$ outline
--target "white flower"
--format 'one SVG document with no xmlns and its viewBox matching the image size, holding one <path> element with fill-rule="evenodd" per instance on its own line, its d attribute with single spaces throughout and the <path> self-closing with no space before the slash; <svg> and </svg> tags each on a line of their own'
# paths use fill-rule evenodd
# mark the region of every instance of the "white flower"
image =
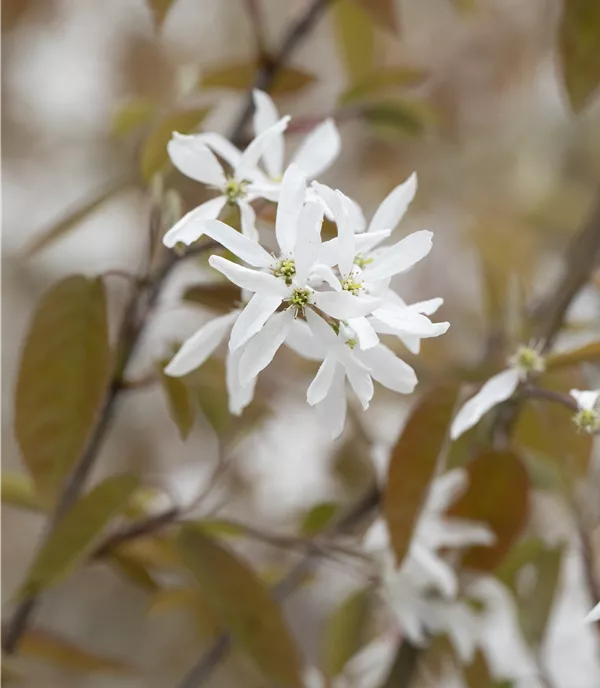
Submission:
<svg viewBox="0 0 600 688">
<path fill-rule="evenodd" d="M 534 348 L 521 346 L 509 360 L 510 367 L 489 379 L 476 394 L 465 403 L 455 417 L 451 427 L 451 439 L 455 440 L 472 427 L 477 424 L 482 417 L 494 407 L 512 396 L 520 383 L 532 374 L 542 372 L 545 367 L 544 360 Z"/>
<path fill-rule="evenodd" d="M 268 181 L 258 166 L 259 160 L 270 143 L 285 131 L 290 118 L 285 116 L 260 134 L 251 142 L 243 153 L 225 139 L 214 134 L 183 135 L 175 132 L 167 147 L 171 161 L 180 172 L 189 177 L 219 191 L 219 195 L 195 208 L 179 220 L 163 237 L 163 243 L 171 249 L 178 243 L 189 245 L 202 236 L 202 220 L 217 218 L 227 203 L 238 205 L 240 209 L 242 232 L 246 235 L 256 239 L 256 231 L 254 227 L 255 215 L 251 202 L 258 198 L 269 198 Z M 222 166 L 208 146 L 212 147 L 233 169 L 233 175 L 228 178 Z"/>
<path fill-rule="evenodd" d="M 572 389 L 569 394 L 575 399 L 579 410 L 572 419 L 579 430 L 592 434 L 600 430 L 600 412 L 597 407 L 598 399 L 600 395 L 600 391 L 583 391 Z"/>
<path fill-rule="evenodd" d="M 598 603 L 590 612 L 585 618 L 585 622 L 590 623 L 596 622 L 600 621 L 600 603 Z"/>
<path fill-rule="evenodd" d="M 473 545 L 488 545 L 493 542 L 494 536 L 485 526 L 468 521 L 444 516 L 448 507 L 466 486 L 467 476 L 464 470 L 456 468 L 435 480 L 414 533 L 408 555 L 400 567 L 396 568 L 395 559 L 389 545 L 389 533 L 383 520 L 376 521 L 367 533 L 365 539 L 365 549 L 376 556 L 382 568 L 383 594 L 405 635 L 415 644 L 422 644 L 426 641 L 427 635 L 444 631 L 448 633 L 460 656 L 465 662 L 472 658 L 478 636 L 478 624 L 476 616 L 467 604 L 457 599 L 458 583 L 455 572 L 437 552 L 441 550 L 459 549 Z M 432 591 L 438 594 L 432 597 Z"/>
<path fill-rule="evenodd" d="M 173 377 L 181 377 L 198 368 L 209 358 L 229 334 L 241 313 L 241 309 L 236 309 L 227 314 L 213 319 L 203 326 L 182 345 L 177 353 L 165 368 L 164 373 Z M 233 415 L 240 415 L 244 409 L 253 400 L 256 378 L 249 380 L 245 385 L 241 384 L 239 376 L 239 365 L 244 348 L 240 348 L 234 351 L 229 350 L 226 359 L 226 382 L 229 410 Z"/>
</svg>

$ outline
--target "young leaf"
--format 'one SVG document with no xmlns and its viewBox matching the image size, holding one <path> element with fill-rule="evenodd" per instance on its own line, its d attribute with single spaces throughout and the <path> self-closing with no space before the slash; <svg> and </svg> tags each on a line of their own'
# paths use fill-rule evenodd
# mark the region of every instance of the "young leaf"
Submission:
<svg viewBox="0 0 600 688">
<path fill-rule="evenodd" d="M 1 478 L 1 500 L 3 505 L 9 505 L 36 511 L 43 511 L 43 506 L 39 497 L 35 491 L 33 482 L 27 475 L 21 474 L 16 474 L 3 472 Z"/>
<path fill-rule="evenodd" d="M 600 82 L 600 3 L 590 0 L 565 0 L 563 18 L 560 26 L 559 47 L 566 90 L 572 107 L 575 112 L 579 112 L 588 102 L 590 97 L 597 88 Z"/>
<path fill-rule="evenodd" d="M 237 556 L 201 531 L 190 526 L 185 526 L 180 534 L 179 543 L 184 562 L 195 576 L 208 601 L 221 621 L 231 632 L 236 641 L 247 651 L 270 682 L 283 688 L 302 688 L 301 667 L 299 655 L 278 607 L 253 571 Z"/>
<path fill-rule="evenodd" d="M 68 209 L 61 218 L 40 232 L 25 249 L 24 253 L 27 258 L 32 256 L 58 239 L 63 237 L 76 228 L 86 218 L 112 198 L 132 185 L 132 179 L 128 176 L 116 179 L 90 193 L 84 200 Z"/>
<path fill-rule="evenodd" d="M 148 0 L 150 7 L 156 25 L 159 29 L 164 22 L 168 13 L 173 5 L 174 0 Z"/>
<path fill-rule="evenodd" d="M 375 41 L 372 21 L 370 17 L 360 5 L 354 0 L 338 0 L 334 7 L 335 26 L 337 38 L 351 85 L 366 79 L 374 70 L 374 61 Z"/>
<path fill-rule="evenodd" d="M 600 341 L 597 341 L 569 351 L 549 355 L 546 360 L 547 369 L 551 370 L 578 365 L 582 363 L 600 361 Z"/>
<path fill-rule="evenodd" d="M 111 358 L 108 337 L 105 289 L 101 279 L 91 279 L 78 275 L 66 278 L 50 289 L 42 299 L 35 313 L 24 345 L 17 383 L 15 403 L 15 430 L 24 461 L 42 495 L 53 495 L 60 487 L 66 474 L 82 452 L 106 391 Z"/>
<path fill-rule="evenodd" d="M 469 481 L 467 490 L 452 506 L 449 511 L 450 516 L 468 519 L 488 525 L 496 537 L 495 543 L 490 546 L 476 546 L 467 551 L 463 559 L 463 564 L 468 568 L 483 571 L 492 571 L 502 562 L 514 543 L 520 535 L 527 521 L 529 510 L 529 494 L 530 488 L 529 477 L 521 460 L 515 453 L 507 452 L 492 452 L 481 454 L 467 465 Z"/>
<path fill-rule="evenodd" d="M 117 138 L 124 138 L 140 127 L 148 123 L 156 111 L 156 103 L 147 98 L 137 97 L 129 100 L 122 104 L 115 113 L 111 122 L 111 133 Z"/>
<path fill-rule="evenodd" d="M 210 110 L 205 107 L 176 112 L 166 117 L 154 130 L 149 136 L 142 147 L 140 159 L 140 172 L 144 181 L 149 183 L 153 176 L 165 168 L 169 161 L 167 150 L 167 145 L 174 131 L 185 134 L 191 133 L 198 128 Z"/>
<path fill-rule="evenodd" d="M 99 656 L 81 648 L 70 641 L 41 629 L 28 629 L 22 638 L 19 649 L 23 655 L 46 661 L 62 668 L 85 672 L 125 675 L 130 675 L 133 671 L 122 662 Z"/>
<path fill-rule="evenodd" d="M 423 82 L 426 77 L 424 70 L 413 67 L 389 67 L 377 71 L 345 91 L 339 98 L 339 105 L 349 105 L 380 94 L 388 89 L 396 87 L 409 87 Z"/>
<path fill-rule="evenodd" d="M 370 15 L 372 19 L 379 27 L 389 31 L 396 32 L 399 30 L 399 26 L 396 9 L 396 4 L 395 0 L 359 0 L 361 7 Z"/>
<path fill-rule="evenodd" d="M 439 387 L 431 390 L 417 405 L 410 416 L 402 433 L 393 450 L 388 471 L 388 479 L 383 498 L 383 511 L 388 527 L 392 544 L 396 557 L 397 565 L 401 564 L 410 547 L 411 538 L 430 485 L 438 466 L 438 459 L 444 444 L 457 397 L 457 387 Z"/>
<path fill-rule="evenodd" d="M 324 676 L 329 679 L 333 679 L 340 674 L 349 660 L 361 647 L 365 638 L 365 629 L 369 612 L 371 599 L 371 589 L 367 587 L 355 591 L 345 598 L 328 619 L 325 626 L 322 642 L 321 669 Z"/>
<path fill-rule="evenodd" d="M 340 504 L 335 502 L 322 502 L 314 506 L 307 511 L 304 516 L 300 528 L 300 533 L 304 536 L 311 537 L 318 534 L 326 528 L 340 512 Z"/>
<path fill-rule="evenodd" d="M 237 302 L 241 300 L 241 289 L 232 283 L 219 283 L 201 284 L 191 286 L 186 289 L 182 297 L 183 300 L 192 303 L 198 304 L 216 311 L 224 313 L 230 311 Z"/>
<path fill-rule="evenodd" d="M 503 561 L 501 565 L 495 572 L 495 576 L 511 590 L 516 594 L 519 574 L 522 569 L 527 565 L 537 560 L 545 548 L 544 541 L 538 537 L 528 537 L 519 542 L 512 548 Z"/>
<path fill-rule="evenodd" d="M 22 590 L 22 595 L 34 595 L 63 579 L 81 563 L 92 551 L 99 537 L 113 517 L 122 512 L 139 483 L 138 479 L 132 475 L 122 474 L 108 478 L 83 497 L 67 512 L 54 529 L 32 563 Z"/>
<path fill-rule="evenodd" d="M 159 366 L 158 370 L 170 417 L 178 428 L 181 439 L 185 440 L 188 436 L 194 424 L 195 418 L 195 411 L 190 390 L 181 378 L 172 377 L 164 374 L 164 367 L 167 362 L 163 361 Z"/>
<path fill-rule="evenodd" d="M 156 593 L 160 588 L 147 569 L 147 568 L 133 558 L 121 553 L 116 552 L 112 552 L 108 557 L 107 561 L 111 563 L 119 574 L 128 579 L 131 583 L 145 592 Z"/>
<path fill-rule="evenodd" d="M 372 126 L 385 132 L 407 136 L 418 136 L 422 134 L 435 122 L 436 115 L 425 103 L 404 99 L 397 100 L 380 103 L 365 108 L 363 115 Z"/>
<path fill-rule="evenodd" d="M 199 88 L 220 88 L 238 91 L 247 91 L 255 82 L 260 67 L 257 62 L 236 63 L 205 71 L 199 82 Z M 269 92 L 274 95 L 296 93 L 315 82 L 316 76 L 298 68 L 288 65 L 281 69 L 269 88 Z"/>
</svg>

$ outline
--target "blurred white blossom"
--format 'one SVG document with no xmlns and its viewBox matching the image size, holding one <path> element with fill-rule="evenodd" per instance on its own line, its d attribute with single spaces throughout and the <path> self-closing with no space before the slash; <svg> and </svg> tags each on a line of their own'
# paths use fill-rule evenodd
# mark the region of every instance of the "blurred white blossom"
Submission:
<svg viewBox="0 0 600 688">
<path fill-rule="evenodd" d="M 578 407 L 578 411 L 573 418 L 573 422 L 579 430 L 592 434 L 600 430 L 600 412 L 596 405 L 600 396 L 600 391 L 582 391 L 574 389 L 569 392 L 575 400 Z"/>
</svg>

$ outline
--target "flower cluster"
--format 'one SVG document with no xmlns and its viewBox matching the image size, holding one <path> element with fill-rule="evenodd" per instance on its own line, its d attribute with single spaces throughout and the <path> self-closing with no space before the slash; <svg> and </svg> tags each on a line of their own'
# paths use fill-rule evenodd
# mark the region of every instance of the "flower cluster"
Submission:
<svg viewBox="0 0 600 688">
<path fill-rule="evenodd" d="M 284 134 L 289 118 L 280 118 L 271 99 L 263 92 L 255 92 L 255 138 L 243 153 L 214 132 L 185 137 L 175 133 L 168 149 L 172 162 L 184 174 L 217 189 L 220 194 L 184 216 L 163 238 L 168 248 L 180 243 L 188 245 L 203 235 L 211 237 L 239 260 L 235 262 L 218 255 L 211 256 L 208 264 L 242 289 L 244 302 L 232 312 L 211 321 L 186 341 L 165 370 L 170 376 L 182 376 L 201 365 L 229 333 L 226 373 L 231 413 L 239 414 L 252 399 L 258 374 L 267 367 L 283 343 L 299 355 L 322 363 L 307 391 L 307 402 L 320 410 L 318 416 L 336 438 L 343 430 L 346 414 L 346 379 L 365 410 L 374 393 L 373 380 L 398 393 L 411 393 L 417 382 L 414 370 L 380 341 L 380 334 L 399 338 L 410 351 L 418 353 L 421 339 L 442 335 L 450 323 L 433 323 L 428 317 L 442 305 L 442 298 L 408 305 L 389 287 L 393 276 L 406 271 L 428 254 L 432 246 L 432 232 L 419 230 L 394 244 L 382 246 L 402 218 L 416 191 L 415 174 L 385 197 L 368 225 L 359 206 L 343 193 L 311 180 L 330 165 L 339 154 L 340 142 L 336 126 L 330 119 L 317 127 L 302 144 L 283 174 Z M 269 251 L 261 244 L 252 202 L 259 198 L 277 203 L 274 246 Z M 216 218 L 227 203 L 240 206 L 241 233 Z M 324 215 L 337 224 L 337 237 L 322 242 L 321 231 Z M 228 177 L 216 156 L 224 160 L 233 172 Z"/>
</svg>

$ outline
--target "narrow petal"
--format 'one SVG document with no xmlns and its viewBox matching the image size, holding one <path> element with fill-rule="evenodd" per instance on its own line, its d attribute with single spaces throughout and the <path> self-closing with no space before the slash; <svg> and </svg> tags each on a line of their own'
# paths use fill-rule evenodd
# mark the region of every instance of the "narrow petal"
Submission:
<svg viewBox="0 0 600 688">
<path fill-rule="evenodd" d="M 233 168 L 237 167 L 242 155 L 241 151 L 222 135 L 214 132 L 208 132 L 197 135 L 198 140 L 206 145 Z"/>
<path fill-rule="evenodd" d="M 183 376 L 202 365 L 216 349 L 226 336 L 232 325 L 239 316 L 240 310 L 235 310 L 228 314 L 212 319 L 188 339 L 184 343 L 176 354 L 166 367 L 164 371 L 167 376 L 178 377 Z"/>
<path fill-rule="evenodd" d="M 349 292 L 345 291 L 338 292 L 332 291 L 330 292 L 314 292 L 312 299 L 316 306 L 332 317 L 343 320 L 350 318 L 365 316 L 376 310 L 381 303 L 381 299 L 376 299 L 366 296 L 355 296 Z"/>
<path fill-rule="evenodd" d="M 371 375 L 375 380 L 392 391 L 403 394 L 409 394 L 413 392 L 418 381 L 414 370 L 405 362 L 394 354 L 389 348 L 382 344 L 377 345 L 379 346 L 358 353 L 359 360 L 368 367 Z"/>
<path fill-rule="evenodd" d="M 495 535 L 487 526 L 465 519 L 451 518 L 453 519 L 445 519 L 440 535 L 439 543 L 436 547 L 463 548 L 475 545 L 490 546 L 495 542 Z"/>
<path fill-rule="evenodd" d="M 458 581 L 453 569 L 440 558 L 418 543 L 414 543 L 410 550 L 410 555 L 428 577 L 432 585 L 435 585 L 439 592 L 448 597 L 454 597 L 458 589 Z"/>
<path fill-rule="evenodd" d="M 292 308 L 272 316 L 264 327 L 247 343 L 240 361 L 240 381 L 242 385 L 246 385 L 262 371 L 272 361 L 275 354 L 287 337 L 294 318 L 294 314 Z"/>
<path fill-rule="evenodd" d="M 344 370 L 341 366 L 337 366 L 329 392 L 323 400 L 315 406 L 318 420 L 322 427 L 328 431 L 332 439 L 335 439 L 341 435 L 345 426 L 347 407 Z"/>
<path fill-rule="evenodd" d="M 288 295 L 288 290 L 284 282 L 271 274 L 252 269 L 247 268 L 232 262 L 220 256 L 213 255 L 209 259 L 209 264 L 242 289 L 246 289 L 252 292 L 259 292 L 278 295 L 282 298 Z"/>
<path fill-rule="evenodd" d="M 583 391 L 572 389 L 569 393 L 575 400 L 580 409 L 587 410 L 593 410 L 600 395 L 600 391 Z"/>
<path fill-rule="evenodd" d="M 374 393 L 374 388 L 372 379 L 370 373 L 360 365 L 346 365 L 345 368 L 346 375 L 351 386 L 359 400 L 364 410 L 368 408 Z"/>
<path fill-rule="evenodd" d="M 259 235 L 256 226 L 256 214 L 251 204 L 246 201 L 241 201 L 237 203 L 240 210 L 241 224 L 241 230 L 243 235 L 256 242 L 259 242 Z"/>
<path fill-rule="evenodd" d="M 331 166 L 338 156 L 341 149 L 340 135 L 333 119 L 329 118 L 313 129 L 304 140 L 291 160 L 300 167 L 308 179 L 315 178 Z"/>
<path fill-rule="evenodd" d="M 369 321 L 366 317 L 362 317 L 358 318 L 349 318 L 347 321 L 348 325 L 353 329 L 356 334 L 360 348 L 364 350 L 374 347 L 379 343 L 379 339 L 375 331 Z"/>
<path fill-rule="evenodd" d="M 331 267 L 319 263 L 312 268 L 311 276 L 311 285 L 313 280 L 318 287 L 324 282 L 331 286 L 334 290 L 338 292 L 342 291 L 342 286 L 338 278 L 335 274 Z"/>
<path fill-rule="evenodd" d="M 256 293 L 243 310 L 233 327 L 229 343 L 230 350 L 233 351 L 239 348 L 258 332 L 277 309 L 282 301 L 281 296 L 274 294 L 266 294 Z"/>
<path fill-rule="evenodd" d="M 273 257 L 254 240 L 242 234 L 223 222 L 218 220 L 206 220 L 203 224 L 203 229 L 204 233 L 219 243 L 232 253 L 237 256 L 250 265 L 257 267 L 268 268 L 273 262 Z"/>
<path fill-rule="evenodd" d="M 585 618 L 585 623 L 590 623 L 600 621 L 600 603 L 598 603 L 590 612 Z"/>
<path fill-rule="evenodd" d="M 328 215 L 335 220 L 341 215 L 340 200 L 335 191 L 328 186 L 315 181 L 311 182 L 311 188 L 315 193 L 323 202 L 329 211 Z"/>
<path fill-rule="evenodd" d="M 354 260 L 356 256 L 355 233 L 351 220 L 350 200 L 340 191 L 336 189 L 336 193 L 339 199 L 340 214 L 336 219 L 338 232 L 337 253 L 337 264 L 342 275 L 345 276 L 350 274 L 354 265 Z"/>
<path fill-rule="evenodd" d="M 276 124 L 279 119 L 279 115 L 276 107 L 273 101 L 269 95 L 262 91 L 255 89 L 253 92 L 253 97 L 255 108 L 253 122 L 255 136 L 258 136 Z M 284 147 L 284 138 L 282 133 L 271 140 L 270 144 L 265 148 L 263 156 L 264 164 L 269 176 L 273 179 L 279 179 L 283 171 Z"/>
<path fill-rule="evenodd" d="M 338 343 L 338 337 L 330 326 L 318 315 L 310 309 L 307 309 L 305 313 L 306 320 L 312 334 L 315 339 L 324 350 L 327 351 Z"/>
<path fill-rule="evenodd" d="M 286 171 L 281 184 L 276 220 L 276 238 L 282 253 L 288 255 L 292 254 L 296 241 L 297 226 L 300 213 L 304 203 L 306 191 L 306 183 L 304 175 L 296 165 L 290 165 Z"/>
<path fill-rule="evenodd" d="M 259 160 L 277 137 L 280 137 L 287 127 L 290 120 L 290 116 L 285 116 L 273 125 L 255 137 L 242 154 L 241 159 L 234 169 L 236 178 L 241 178 L 248 174 L 252 177 Z"/>
<path fill-rule="evenodd" d="M 239 416 L 252 400 L 254 396 L 256 381 L 256 377 L 245 386 L 240 383 L 239 374 L 239 365 L 244 349 L 240 348 L 233 352 L 229 350 L 226 360 L 226 383 L 228 394 L 228 407 L 230 412 L 234 415 Z"/>
<path fill-rule="evenodd" d="M 454 468 L 440 475 L 433 483 L 428 496 L 425 509 L 430 512 L 434 512 L 443 513 L 464 493 L 468 486 L 469 480 L 468 474 L 464 468 Z"/>
<path fill-rule="evenodd" d="M 377 246 L 383 241 L 390 236 L 391 232 L 390 230 L 381 230 L 374 232 L 366 232 L 361 234 L 357 234 L 355 241 L 357 253 L 361 253 L 363 254 L 371 250 Z"/>
<path fill-rule="evenodd" d="M 433 314 L 444 304 L 444 299 L 440 297 L 435 298 L 420 302 L 416 302 L 408 306 L 411 310 L 428 316 Z"/>
<path fill-rule="evenodd" d="M 481 418 L 496 405 L 508 399 L 515 391 L 519 383 L 519 371 L 511 368 L 496 375 L 488 380 L 477 394 L 466 402 L 454 419 L 451 429 L 451 438 L 455 440 L 466 431 L 478 423 Z"/>
<path fill-rule="evenodd" d="M 433 233 L 423 230 L 409 235 L 396 244 L 386 249 L 374 259 L 373 263 L 366 267 L 364 274 L 365 279 L 376 281 L 404 272 L 425 257 L 431 251 Z"/>
<path fill-rule="evenodd" d="M 190 245 L 204 234 L 204 222 L 207 220 L 212 220 L 218 216 L 226 203 L 226 199 L 221 195 L 202 204 L 182 217 L 163 237 L 163 244 L 169 248 L 173 247 L 179 243 Z"/>
<path fill-rule="evenodd" d="M 298 226 L 294 254 L 296 274 L 295 278 L 298 286 L 302 287 L 306 285 L 309 274 L 316 262 L 320 252 L 321 240 L 320 236 L 323 217 L 323 207 L 317 203 L 307 203 L 301 210 L 298 220 Z"/>
<path fill-rule="evenodd" d="M 222 168 L 217 159 L 207 146 L 200 142 L 197 137 L 184 135 L 174 132 L 172 137 L 167 146 L 167 150 L 172 163 L 181 173 L 199 182 L 221 188 L 225 183 L 225 176 Z"/>
<path fill-rule="evenodd" d="M 442 335 L 449 327 L 449 323 L 433 323 L 424 315 L 415 312 L 409 308 L 391 305 L 387 303 L 373 311 L 373 316 L 393 330 L 391 333 L 396 334 L 402 333 L 422 337 L 432 337 Z"/>
<path fill-rule="evenodd" d="M 323 400 L 330 390 L 338 364 L 334 356 L 329 355 L 323 361 L 315 377 L 311 383 L 307 391 L 307 401 L 309 405 L 313 406 Z"/>
<path fill-rule="evenodd" d="M 295 319 L 290 330 L 290 334 L 286 340 L 285 345 L 300 356 L 308 360 L 321 361 L 327 356 L 327 348 L 322 345 L 313 335 L 308 325 L 305 321 L 299 319 Z"/>
<path fill-rule="evenodd" d="M 368 232 L 375 232 L 381 230 L 393 230 L 401 220 L 414 197 L 417 189 L 417 178 L 414 172 L 406 181 L 395 188 L 390 193 L 382 202 L 370 222 Z"/>
</svg>

